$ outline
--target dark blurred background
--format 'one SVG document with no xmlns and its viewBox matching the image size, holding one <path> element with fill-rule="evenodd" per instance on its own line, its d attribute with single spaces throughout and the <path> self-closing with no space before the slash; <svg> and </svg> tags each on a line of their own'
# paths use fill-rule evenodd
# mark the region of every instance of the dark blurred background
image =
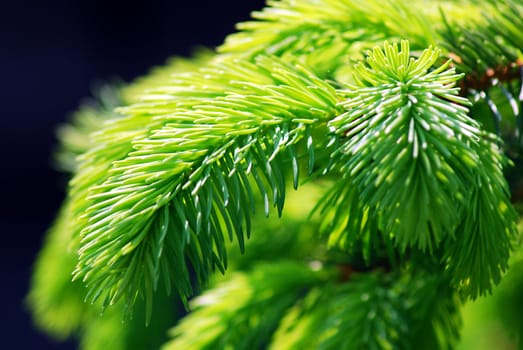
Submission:
<svg viewBox="0 0 523 350">
<path fill-rule="evenodd" d="M 128 81 L 147 72 L 150 67 L 161 64 L 171 55 L 189 55 L 192 48 L 202 45 L 212 47 L 219 45 L 227 34 L 234 31 L 234 24 L 248 19 L 250 11 L 263 8 L 264 0 L 187 1 L 167 0 L 116 1 L 112 0 L 22 1 L 3 2 L 0 8 L 0 130 L 1 174 L 0 231 L 2 239 L 1 248 L 1 298 L 3 305 L 0 347 L 4 349 L 75 349 L 75 343 L 57 344 L 33 328 L 31 319 L 22 302 L 27 292 L 32 263 L 42 243 L 45 232 L 52 221 L 63 198 L 64 177 L 52 169 L 51 153 L 56 145 L 55 127 L 70 115 L 83 98 L 90 95 L 95 84 L 120 78 Z"/>
</svg>

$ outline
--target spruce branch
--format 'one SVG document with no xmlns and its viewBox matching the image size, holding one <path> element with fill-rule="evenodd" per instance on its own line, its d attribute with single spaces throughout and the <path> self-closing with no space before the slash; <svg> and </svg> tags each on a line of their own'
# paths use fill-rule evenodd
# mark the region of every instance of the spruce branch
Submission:
<svg viewBox="0 0 523 350">
<path fill-rule="evenodd" d="M 120 160 L 112 162 L 111 168 L 101 183 L 90 189 L 85 216 L 85 225 L 82 230 L 79 262 L 74 272 L 75 278 L 82 278 L 89 286 L 91 299 L 96 300 L 102 293 L 106 298 L 106 303 L 111 304 L 125 294 L 130 305 L 140 295 L 150 302 L 160 276 L 166 280 L 166 285 L 174 284 L 183 300 L 193 293 L 186 258 L 191 262 L 199 281 L 204 281 L 215 267 L 223 271 L 226 267 L 225 231 L 232 240 L 234 236 L 243 250 L 244 235 L 249 235 L 251 211 L 254 207 L 253 181 L 263 197 L 267 216 L 271 202 L 281 214 L 285 197 L 285 162 L 291 165 L 294 187 L 299 183 L 298 148 L 303 146 L 312 167 L 315 144 L 312 129 L 316 124 L 325 127 L 326 121 L 338 113 L 337 96 L 334 89 L 302 67 L 295 68 L 273 57 L 259 56 L 257 65 L 245 64 L 243 70 L 255 69 L 249 75 L 261 75 L 273 84 L 258 85 L 250 81 L 234 82 L 244 93 L 229 93 L 224 96 L 201 101 L 190 108 L 179 109 L 162 120 L 163 126 L 152 131 L 148 137 L 135 139 L 132 143 L 132 151 Z M 113 123 L 112 127 L 122 121 L 127 127 L 125 118 Z"/>
<path fill-rule="evenodd" d="M 523 37 L 519 29 L 522 23 L 523 5 L 512 0 L 501 2 L 487 1 L 482 10 L 484 15 L 469 21 L 465 24 L 456 23 L 455 19 L 449 20 L 443 12 L 442 15 L 445 25 L 441 32 L 441 44 L 455 59 L 455 64 L 460 71 L 468 73 L 463 83 L 468 87 L 477 88 L 484 85 L 482 76 L 491 74 L 498 70 L 513 68 L 517 63 L 523 42 Z"/>
<path fill-rule="evenodd" d="M 344 217 L 333 222 L 345 222 L 347 228 L 364 230 L 368 225 L 363 219 L 371 212 L 377 228 L 391 236 L 402 253 L 409 247 L 432 251 L 446 241 L 449 250 L 443 258 L 444 263 L 465 295 L 473 298 L 490 290 L 492 285 L 498 282 L 507 265 L 511 239 L 516 235 L 516 216 L 508 198 L 506 182 L 503 176 L 503 156 L 495 144 L 494 137 L 481 130 L 479 124 L 467 115 L 469 101 L 459 96 L 455 83 L 460 77 L 447 63 L 435 69 L 431 69 L 440 56 L 439 50 L 427 49 L 416 59 L 410 57 L 408 42 L 402 41 L 400 50 L 396 44 L 385 44 L 383 49 L 377 48 L 370 53 L 365 65 L 355 67 L 357 85 L 349 87 L 346 93 L 348 100 L 341 104 L 348 110 L 328 123 L 333 132 L 346 138 L 335 151 L 344 159 L 341 170 L 357 188 L 360 203 L 351 205 L 351 211 L 338 211 Z M 455 250 L 480 254 L 475 258 L 465 258 L 466 254 L 454 254 Z M 352 207 L 361 211 L 351 216 Z"/>
<path fill-rule="evenodd" d="M 349 110 L 329 123 L 333 131 L 346 137 L 347 141 L 341 144 L 338 151 L 348 158 L 340 171 L 351 177 L 360 191 L 360 198 L 365 205 L 376 209 L 381 218 L 384 231 L 394 235 L 396 243 L 403 251 L 409 246 L 417 246 L 423 250 L 435 247 L 455 229 L 461 213 L 461 207 L 468 191 L 469 183 L 465 177 L 470 177 L 478 158 L 474 145 L 480 138 L 479 125 L 466 115 L 468 101 L 457 96 L 457 89 L 452 86 L 459 77 L 447 64 L 429 72 L 441 53 L 432 49 L 425 50 L 418 59 L 411 58 L 408 43 L 403 40 L 400 51 L 396 45 L 385 44 L 384 49 L 374 49 L 367 60 L 368 66 L 360 65 L 355 69 L 357 85 L 347 91 L 348 100 L 342 104 Z"/>
<path fill-rule="evenodd" d="M 397 274 L 386 274 L 381 271 L 375 271 L 370 273 L 353 275 L 346 283 L 313 289 L 290 309 L 280 324 L 272 339 L 270 349 L 403 349 L 427 347 L 426 340 L 430 339 L 443 348 L 447 348 L 456 341 L 457 337 L 453 330 L 460 320 L 457 310 L 459 303 L 450 290 L 446 289 L 439 279 L 415 271 L 402 271 L 402 278 Z M 422 333 L 426 339 L 417 338 Z"/>
<path fill-rule="evenodd" d="M 312 287 L 317 286 L 329 278 L 329 271 L 315 270 L 306 265 L 293 262 L 280 262 L 276 264 L 260 264 L 247 273 L 236 272 L 226 281 L 191 301 L 193 312 L 182 320 L 171 332 L 173 339 L 163 347 L 164 350 L 193 348 L 204 349 L 255 349 L 264 347 L 268 345 L 275 329 L 288 308 L 292 306 L 301 295 Z"/>
<path fill-rule="evenodd" d="M 321 1 L 321 7 L 315 0 L 295 1 L 286 0 L 282 1 L 267 1 L 268 6 L 262 11 L 253 12 L 252 16 L 257 21 L 250 21 L 236 25 L 241 32 L 228 36 L 224 44 L 219 48 L 219 52 L 229 52 L 253 55 L 262 53 L 282 54 L 298 56 L 314 56 L 313 50 L 345 44 L 350 47 L 359 38 L 376 42 L 388 38 L 401 36 L 411 38 L 416 45 L 426 46 L 432 43 L 436 32 L 434 26 L 430 24 L 430 19 L 434 14 L 430 7 L 400 1 L 369 2 L 365 4 L 344 0 L 327 0 Z M 452 6 L 445 4 L 450 10 Z"/>
<path fill-rule="evenodd" d="M 497 2 L 489 1 L 484 6 L 484 15 L 465 24 L 458 24 L 453 20 L 445 20 L 446 25 L 441 34 L 441 44 L 449 51 L 448 56 L 453 57 L 458 71 L 466 72 L 466 76 L 460 83 L 461 95 L 468 95 L 474 102 L 475 110 L 472 116 L 480 121 L 485 129 L 495 133 L 504 140 L 503 150 L 516 166 L 506 168 L 507 177 L 510 182 L 513 202 L 520 202 L 521 184 L 517 179 L 521 168 L 523 153 L 522 138 L 523 132 L 523 74 L 521 58 L 521 48 L 523 44 L 523 37 L 519 29 L 523 24 L 523 5 L 516 1 Z"/>
<path fill-rule="evenodd" d="M 479 150 L 480 164 L 480 170 L 471 189 L 467 204 L 468 213 L 463 218 L 456 231 L 456 235 L 445 243 L 445 256 L 443 261 L 450 274 L 453 283 L 464 295 L 473 298 L 491 292 L 493 286 L 498 284 L 507 268 L 513 240 L 518 236 L 517 219 L 517 214 L 509 199 L 509 190 L 503 174 L 503 166 L 506 161 L 501 150 L 497 145 L 496 138 L 490 140 L 486 137 L 481 141 Z"/>
<path fill-rule="evenodd" d="M 347 0 L 323 0 L 319 3 L 313 0 L 295 1 L 286 0 L 282 1 L 268 1 L 268 7 L 252 14 L 255 20 L 237 24 L 239 32 L 228 36 L 222 46 L 217 49 L 221 53 L 237 55 L 249 60 L 260 54 L 280 56 L 289 61 L 307 64 L 319 77 L 338 80 L 346 80 L 351 78 L 351 62 L 363 58 L 362 52 L 380 44 L 385 40 L 408 38 L 410 43 L 417 49 L 422 49 L 437 42 L 439 17 L 436 6 L 429 6 L 425 3 L 401 1 L 386 1 L 361 3 Z M 462 18 L 463 12 L 470 16 L 478 10 L 469 4 L 458 4 L 447 2 L 437 2 L 450 13 L 456 14 L 455 18 Z"/>
</svg>

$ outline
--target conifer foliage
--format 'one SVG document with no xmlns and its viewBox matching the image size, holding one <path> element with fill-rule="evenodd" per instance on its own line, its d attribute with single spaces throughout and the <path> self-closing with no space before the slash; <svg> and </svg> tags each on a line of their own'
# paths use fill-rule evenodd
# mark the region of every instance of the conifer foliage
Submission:
<svg viewBox="0 0 523 350">
<path fill-rule="evenodd" d="M 520 270 L 509 267 L 521 265 L 518 228 L 521 184 L 523 109 L 523 71 L 521 63 L 523 40 L 523 1 L 420 1 L 272 0 L 215 51 L 199 51 L 192 59 L 175 59 L 129 85 L 103 89 L 96 103 L 81 107 L 69 125 L 60 128 L 61 147 L 56 156 L 60 166 L 71 174 L 68 196 L 37 261 L 28 300 L 38 326 L 58 338 L 78 337 L 82 349 L 445 349 L 457 346 L 462 325 L 460 311 L 462 305 L 493 293 L 507 270 L 511 270 L 500 286 L 504 296 L 496 314 L 503 321 L 506 308 L 523 296 Z M 523 328 L 515 327 L 516 340 Z"/>
</svg>

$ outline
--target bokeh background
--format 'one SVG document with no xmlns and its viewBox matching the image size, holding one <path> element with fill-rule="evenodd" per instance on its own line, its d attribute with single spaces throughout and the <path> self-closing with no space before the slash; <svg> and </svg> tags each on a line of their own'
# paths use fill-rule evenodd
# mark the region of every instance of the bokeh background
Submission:
<svg viewBox="0 0 523 350">
<path fill-rule="evenodd" d="M 264 0 L 230 0 L 218 1 L 196 0 L 47 0 L 20 0 L 5 2 L 0 6 L 0 216 L 1 251 L 0 258 L 0 299 L 2 303 L 0 349 L 75 349 L 75 343 L 56 343 L 33 328 L 31 318 L 24 305 L 32 263 L 42 243 L 45 232 L 52 221 L 64 196 L 65 177 L 52 168 L 52 152 L 56 146 L 55 127 L 67 119 L 83 99 L 92 94 L 92 90 L 101 83 L 118 79 L 127 81 L 144 74 L 153 66 L 162 64 L 168 57 L 175 55 L 188 55 L 197 46 L 215 47 L 221 43 L 226 35 L 234 31 L 234 24 L 248 19 L 250 11 L 263 8 Z"/>
</svg>

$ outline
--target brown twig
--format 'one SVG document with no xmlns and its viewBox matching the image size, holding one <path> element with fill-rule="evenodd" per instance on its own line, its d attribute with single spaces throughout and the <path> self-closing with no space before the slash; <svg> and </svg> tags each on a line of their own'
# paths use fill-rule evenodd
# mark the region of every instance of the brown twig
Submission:
<svg viewBox="0 0 523 350">
<path fill-rule="evenodd" d="M 463 95 L 467 94 L 469 90 L 475 90 L 484 91 L 492 86 L 492 81 L 496 79 L 501 82 L 506 82 L 520 77 L 519 69 L 523 66 L 523 60 L 518 59 L 516 62 L 511 63 L 508 65 L 501 65 L 497 67 L 487 69 L 483 72 L 473 72 L 468 74 L 465 78 L 460 81 L 460 86 L 461 94 Z M 462 62 L 460 57 L 452 53 L 448 55 L 452 60 L 458 63 Z"/>
</svg>

